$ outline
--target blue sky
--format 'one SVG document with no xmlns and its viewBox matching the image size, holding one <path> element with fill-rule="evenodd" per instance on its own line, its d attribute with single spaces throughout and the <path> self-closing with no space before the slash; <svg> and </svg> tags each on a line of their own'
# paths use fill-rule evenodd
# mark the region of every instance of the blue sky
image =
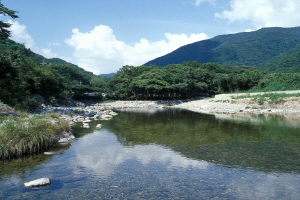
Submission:
<svg viewBox="0 0 300 200">
<path fill-rule="evenodd" d="M 33 51 L 48 58 L 57 57 L 78 65 L 86 70 L 99 74 L 115 72 L 124 65 L 130 65 L 139 66 L 150 60 L 164 55 L 173 51 L 181 46 L 194 42 L 210 38 L 219 35 L 256 30 L 262 27 L 289 27 L 300 26 L 300 0 L 294 0 L 163 0 L 55 0 L 1 0 L 5 7 L 17 11 L 20 18 L 12 20 L 4 16 L 0 16 L 1 20 L 8 21 L 14 25 L 11 27 L 12 35 L 11 39 L 24 44 Z"/>
</svg>

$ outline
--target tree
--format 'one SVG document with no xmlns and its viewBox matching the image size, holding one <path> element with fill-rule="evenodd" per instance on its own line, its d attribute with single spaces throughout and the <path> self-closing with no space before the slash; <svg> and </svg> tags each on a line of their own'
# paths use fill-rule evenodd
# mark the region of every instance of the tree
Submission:
<svg viewBox="0 0 300 200">
<path fill-rule="evenodd" d="M 8 30 L 7 30 L 11 25 L 10 23 L 4 22 L 1 20 L 0 23 L 0 37 L 1 39 L 5 39 L 11 36 L 11 32 Z M 4 7 L 4 6 L 1 2 L 0 5 L 0 14 L 5 16 L 7 15 L 14 19 L 17 18 L 19 17 L 16 15 L 17 11 L 9 10 L 8 8 Z"/>
</svg>

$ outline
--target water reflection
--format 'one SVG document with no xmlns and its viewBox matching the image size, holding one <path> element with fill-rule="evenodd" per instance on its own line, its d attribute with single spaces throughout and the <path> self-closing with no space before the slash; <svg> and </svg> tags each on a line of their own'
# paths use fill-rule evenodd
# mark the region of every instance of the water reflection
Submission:
<svg viewBox="0 0 300 200">
<path fill-rule="evenodd" d="M 94 134 L 84 137 L 77 148 L 76 152 L 77 158 L 81 166 L 88 167 L 92 168 L 96 174 L 102 177 L 106 177 L 111 175 L 118 166 L 118 165 L 127 161 L 128 160 L 136 160 L 145 165 L 153 162 L 157 162 L 161 163 L 170 169 L 175 168 L 186 168 L 193 167 L 201 169 L 205 169 L 208 165 L 208 162 L 190 159 L 183 157 L 179 154 L 164 147 L 156 145 L 139 145 L 132 147 L 126 148 L 119 144 L 116 139 L 115 135 L 111 133 L 107 130 L 101 130 L 101 132 L 95 132 Z"/>
<path fill-rule="evenodd" d="M 61 154 L 50 157 L 42 157 L 31 164 L 29 158 L 28 163 L 19 164 L 9 161 L 0 167 L 0 199 L 164 199 L 298 199 L 300 192 L 300 150 L 299 128 L 295 126 L 288 126 L 275 118 L 263 118 L 263 122 L 221 119 L 211 115 L 206 115 L 180 110 L 172 110 L 166 109 L 148 113 L 144 110 L 140 112 L 124 111 L 109 121 L 93 122 L 103 124 L 103 128 L 99 130 L 76 128 L 78 139 Z M 48 177 L 53 180 L 53 184 L 48 188 L 36 190 L 24 188 L 22 183 L 41 177 Z M 10 166 L 14 170 L 9 170 Z"/>
</svg>

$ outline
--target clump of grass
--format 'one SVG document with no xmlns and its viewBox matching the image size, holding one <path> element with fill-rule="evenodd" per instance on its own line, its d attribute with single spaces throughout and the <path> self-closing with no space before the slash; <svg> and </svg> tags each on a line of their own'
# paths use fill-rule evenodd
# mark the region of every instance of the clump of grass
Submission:
<svg viewBox="0 0 300 200">
<path fill-rule="evenodd" d="M 54 138 L 62 131 L 69 131 L 70 127 L 66 121 L 59 119 L 53 121 L 54 119 L 47 116 L 36 116 L 38 115 L 27 118 L 17 118 L 12 116 L 8 116 L 4 118 L 2 118 L 0 126 L 0 158 L 2 159 L 21 156 L 25 154 L 30 154 L 38 152 L 47 148 L 54 142 Z"/>
</svg>

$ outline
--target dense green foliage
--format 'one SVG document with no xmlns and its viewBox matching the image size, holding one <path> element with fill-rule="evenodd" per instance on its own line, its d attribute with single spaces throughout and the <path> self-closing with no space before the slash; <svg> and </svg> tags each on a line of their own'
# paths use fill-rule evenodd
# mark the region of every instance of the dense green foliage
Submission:
<svg viewBox="0 0 300 200">
<path fill-rule="evenodd" d="M 46 59 L 39 55 L 34 53 L 23 45 L 14 42 L 14 41 L 7 39 L 2 39 L 0 42 L 0 100 L 19 109 L 31 110 L 38 106 L 38 102 L 33 98 L 33 94 L 38 94 L 42 96 L 49 102 L 53 99 L 60 98 L 75 97 L 79 97 L 88 92 L 103 92 L 105 84 L 105 79 L 95 75 L 80 68 L 75 65 L 71 64 L 59 59 Z"/>
<path fill-rule="evenodd" d="M 217 36 L 213 38 L 186 45 L 164 56 L 155 59 L 146 63 L 145 65 L 149 65 L 166 66 L 170 64 L 177 64 L 188 61 L 194 60 L 203 63 L 208 63 L 212 62 L 224 65 L 233 65 L 238 66 L 242 65 L 253 66 L 260 68 L 269 69 L 273 71 L 278 68 L 284 68 L 279 71 L 300 72 L 300 68 L 298 66 L 299 57 L 295 57 L 300 54 L 288 55 L 291 53 L 295 53 L 299 52 L 299 47 L 295 49 L 300 43 L 300 27 L 290 28 L 279 28 L 263 28 L 257 31 L 232 34 Z M 288 53 L 284 56 L 293 56 L 296 62 L 291 65 L 288 62 L 288 58 L 286 60 L 287 64 L 283 66 L 280 65 L 275 67 L 269 66 L 279 62 L 282 57 L 284 52 Z M 270 64 L 267 63 L 269 60 Z M 294 50 L 294 52 L 289 52 Z"/>
<path fill-rule="evenodd" d="M 7 29 L 12 25 L 8 23 L 3 21 L 4 20 L 0 20 L 0 37 L 1 39 L 5 39 L 9 37 L 11 34 L 11 32 Z M 19 17 L 16 15 L 17 11 L 11 10 L 7 8 L 0 2 L 0 15 L 8 16 L 14 19 Z"/>
<path fill-rule="evenodd" d="M 169 65 L 163 68 L 155 66 L 143 66 L 137 67 L 129 66 L 125 66 L 118 71 L 115 76 L 108 80 L 109 93 L 110 97 L 118 99 L 138 99 L 142 100 L 151 99 L 182 99 L 200 96 L 208 96 L 222 92 L 231 92 L 251 89 L 252 87 L 257 86 L 260 80 L 264 75 L 266 73 L 254 69 L 254 68 L 243 66 L 238 67 L 236 66 L 223 65 L 212 63 L 201 64 L 194 61 L 178 64 Z"/>
</svg>

